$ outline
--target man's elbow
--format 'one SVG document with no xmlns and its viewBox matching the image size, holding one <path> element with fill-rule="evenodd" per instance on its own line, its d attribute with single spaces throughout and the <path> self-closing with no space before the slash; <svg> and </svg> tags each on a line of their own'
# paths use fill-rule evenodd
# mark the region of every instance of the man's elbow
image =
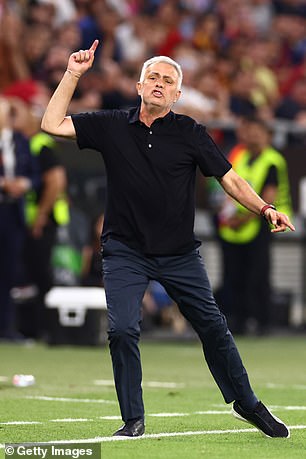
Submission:
<svg viewBox="0 0 306 459">
<path fill-rule="evenodd" d="M 46 117 L 43 117 L 41 123 L 41 130 L 49 134 L 53 134 L 53 131 L 51 127 L 45 118 Z"/>
<path fill-rule="evenodd" d="M 48 134 L 60 137 L 75 139 L 76 137 L 74 126 L 70 117 L 66 117 L 58 124 L 53 122 L 48 119 L 45 115 L 42 119 L 41 124 L 41 129 Z"/>
</svg>

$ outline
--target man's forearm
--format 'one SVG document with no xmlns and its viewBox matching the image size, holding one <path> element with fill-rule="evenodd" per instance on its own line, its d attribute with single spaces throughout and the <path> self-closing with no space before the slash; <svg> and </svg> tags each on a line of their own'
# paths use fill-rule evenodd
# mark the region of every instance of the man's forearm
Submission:
<svg viewBox="0 0 306 459">
<path fill-rule="evenodd" d="M 77 85 L 79 78 L 77 74 L 67 70 L 50 100 L 42 120 L 41 126 L 43 130 L 51 134 L 57 135 L 61 135 L 59 129 L 65 119 L 69 105 Z"/>
<path fill-rule="evenodd" d="M 245 180 L 238 175 L 231 169 L 225 176 L 220 179 L 220 183 L 226 192 L 228 194 L 242 205 L 255 214 L 259 215 L 262 208 L 266 203 L 253 189 Z"/>
</svg>

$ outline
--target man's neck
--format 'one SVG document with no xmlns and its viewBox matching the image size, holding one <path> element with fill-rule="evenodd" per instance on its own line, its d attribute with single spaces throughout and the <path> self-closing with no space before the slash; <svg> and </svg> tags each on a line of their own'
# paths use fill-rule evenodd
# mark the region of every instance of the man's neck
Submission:
<svg viewBox="0 0 306 459">
<path fill-rule="evenodd" d="M 143 103 L 140 108 L 139 118 L 146 126 L 150 127 L 156 119 L 165 117 L 168 113 L 169 113 L 170 109 L 166 110 L 161 110 L 160 107 L 151 107 L 151 109 L 148 109 Z"/>
</svg>

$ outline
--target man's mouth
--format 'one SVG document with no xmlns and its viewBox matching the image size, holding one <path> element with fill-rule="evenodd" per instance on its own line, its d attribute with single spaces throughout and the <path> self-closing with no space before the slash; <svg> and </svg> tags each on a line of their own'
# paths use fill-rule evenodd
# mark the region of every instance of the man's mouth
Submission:
<svg viewBox="0 0 306 459">
<path fill-rule="evenodd" d="M 163 96 L 162 92 L 158 90 L 154 90 L 153 93 L 154 96 L 159 98 L 162 97 L 163 97 Z"/>
</svg>

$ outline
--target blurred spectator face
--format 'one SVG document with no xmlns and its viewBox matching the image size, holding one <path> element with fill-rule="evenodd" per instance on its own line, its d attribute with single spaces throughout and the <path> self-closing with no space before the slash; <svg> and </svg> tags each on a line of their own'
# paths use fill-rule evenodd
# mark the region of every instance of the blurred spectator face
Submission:
<svg viewBox="0 0 306 459">
<path fill-rule="evenodd" d="M 64 23 L 59 29 L 57 33 L 57 44 L 60 45 L 64 46 L 68 48 L 72 51 L 79 50 L 80 46 L 82 40 L 80 28 L 79 29 L 78 24 L 72 21 L 68 23 Z"/>
<path fill-rule="evenodd" d="M 229 86 L 231 82 L 232 76 L 235 70 L 235 65 L 233 61 L 227 57 L 222 56 L 217 58 L 216 63 L 216 72 L 218 76 L 218 80 L 222 83 L 222 85 L 227 87 Z"/>
<path fill-rule="evenodd" d="M 51 44 L 51 30 L 41 25 L 28 27 L 25 35 L 23 39 L 23 47 L 25 56 L 30 65 L 39 61 L 44 57 Z"/>
<path fill-rule="evenodd" d="M 248 55 L 249 49 L 249 45 L 250 45 L 249 41 L 242 37 L 236 39 L 231 42 L 228 51 L 228 55 L 230 60 L 238 65 L 239 65 L 241 61 L 244 57 Z"/>
<path fill-rule="evenodd" d="M 189 85 L 193 86 L 195 76 L 199 69 L 200 62 L 199 57 L 199 52 L 193 48 L 191 43 L 183 42 L 176 46 L 174 50 L 173 59 L 181 65 L 182 70 L 184 74 L 184 85 Z"/>
<path fill-rule="evenodd" d="M 306 78 L 301 78 L 303 79 L 298 80 L 294 86 L 292 91 L 292 95 L 293 99 L 297 101 L 302 107 L 306 107 Z"/>
<path fill-rule="evenodd" d="M 274 18 L 273 23 L 273 28 L 282 38 L 286 40 L 292 44 L 296 42 L 305 38 L 305 19 L 296 15 L 279 15 Z"/>
<path fill-rule="evenodd" d="M 51 27 L 54 21 L 56 11 L 54 6 L 51 1 L 48 3 L 43 3 L 37 2 L 33 4 L 30 6 L 28 20 L 29 18 L 30 23 L 34 23 L 43 25 Z"/>
<path fill-rule="evenodd" d="M 250 97 L 251 93 L 255 86 L 254 77 L 253 73 L 250 71 L 245 71 L 239 70 L 234 76 L 232 84 L 232 92 L 237 95 L 244 97 Z"/>
<path fill-rule="evenodd" d="M 207 14 L 200 20 L 196 27 L 195 34 L 196 35 L 198 39 L 199 45 L 201 45 L 201 37 L 203 39 L 218 40 L 220 30 L 218 17 L 216 15 L 212 14 Z"/>
<path fill-rule="evenodd" d="M 268 42 L 260 41 L 257 41 L 253 42 L 249 49 L 249 56 L 253 62 L 255 64 L 261 66 L 265 66 L 269 64 L 269 59 L 270 53 L 269 44 Z"/>
<path fill-rule="evenodd" d="M 155 19 L 153 20 L 152 20 L 148 27 L 147 32 L 146 38 L 149 48 L 153 50 L 159 48 L 165 42 L 167 35 L 167 29 L 166 25 L 162 23 Z"/>
<path fill-rule="evenodd" d="M 157 19 L 161 22 L 168 27 L 173 28 L 171 27 L 178 28 L 179 24 L 181 20 L 181 16 L 178 5 L 178 2 L 175 2 L 165 1 L 160 3 L 157 14 Z"/>
<path fill-rule="evenodd" d="M 219 88 L 219 83 L 217 77 L 212 73 L 208 73 L 204 75 L 199 79 L 197 87 L 202 93 L 208 97 L 212 97 L 212 98 L 216 97 L 216 94 Z"/>
<path fill-rule="evenodd" d="M 270 135 L 268 130 L 265 126 L 255 122 L 249 121 L 244 121 L 241 125 L 245 132 L 243 135 L 245 145 L 249 149 L 251 153 L 260 153 L 264 147 L 268 145 L 270 140 Z"/>
<path fill-rule="evenodd" d="M 102 75 L 101 81 L 102 79 L 103 92 L 108 92 L 112 91 L 116 89 L 118 85 L 118 83 L 122 76 L 122 71 L 120 66 L 115 62 L 109 59 L 105 60 L 106 59 L 102 59 L 99 63 L 99 67 L 101 68 L 101 77 Z"/>
<path fill-rule="evenodd" d="M 74 2 L 77 8 L 86 7 L 88 7 L 90 3 L 90 0 L 74 0 Z"/>
<path fill-rule="evenodd" d="M 104 34 L 111 37 L 115 35 L 115 30 L 120 20 L 119 16 L 115 10 L 110 8 L 104 8 L 103 11 L 99 12 L 98 16 L 96 16 L 96 21 L 99 27 L 103 34 Z"/>
<path fill-rule="evenodd" d="M 135 81 L 137 81 L 138 75 L 138 70 L 130 68 L 130 69 L 123 70 L 123 72 L 122 76 L 119 81 L 118 88 L 127 98 L 136 98 L 137 94 L 135 87 Z"/>
</svg>

